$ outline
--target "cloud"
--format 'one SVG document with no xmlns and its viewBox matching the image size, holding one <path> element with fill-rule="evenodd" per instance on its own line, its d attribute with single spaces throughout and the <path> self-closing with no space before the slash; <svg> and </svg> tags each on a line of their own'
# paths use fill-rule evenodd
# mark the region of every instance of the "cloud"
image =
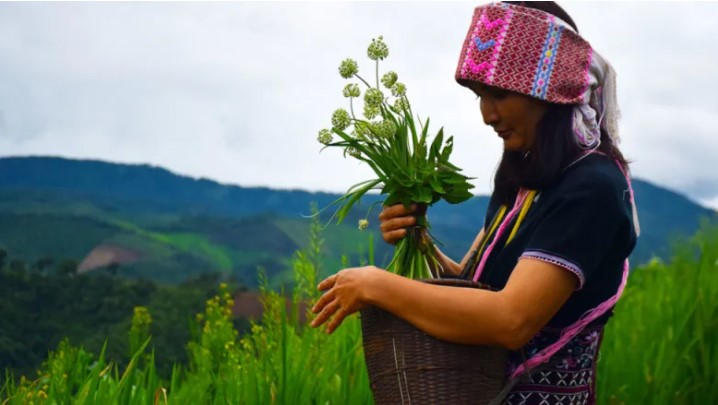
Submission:
<svg viewBox="0 0 718 405">
<path fill-rule="evenodd" d="M 477 193 L 488 193 L 501 149 L 500 140 L 482 123 L 475 97 L 452 81 L 456 60 L 475 5 L 462 2 L 316 3 L 1 3 L 0 10 L 0 150 L 3 155 L 57 155 L 160 165 L 180 173 L 234 184 L 340 191 L 372 175 L 368 169 L 330 149 L 320 153 L 315 133 L 328 125 L 332 110 L 346 106 L 340 91 L 346 82 L 337 75 L 338 63 L 347 56 L 359 60 L 362 73 L 372 79 L 373 67 L 364 56 L 371 37 L 384 34 L 391 51 L 381 70 L 395 70 L 408 87 L 415 110 L 423 117 L 431 116 L 431 128 L 455 135 L 455 162 L 475 179 Z M 619 74 L 619 95 L 623 111 L 623 151 L 635 161 L 633 173 L 711 204 L 718 200 L 718 170 L 709 170 L 718 152 L 718 140 L 712 127 L 716 121 L 718 80 L 713 73 L 718 42 L 711 18 L 718 10 L 716 3 L 660 3 L 649 6 L 633 3 L 569 3 L 564 6 L 571 13 L 584 36 L 614 64 Z M 691 21 L 673 30 L 677 21 Z"/>
</svg>

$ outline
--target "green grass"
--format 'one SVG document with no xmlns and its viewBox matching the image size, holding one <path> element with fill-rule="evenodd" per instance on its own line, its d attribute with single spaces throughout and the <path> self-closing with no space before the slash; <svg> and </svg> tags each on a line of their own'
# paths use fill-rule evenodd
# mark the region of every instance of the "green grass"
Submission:
<svg viewBox="0 0 718 405">
<path fill-rule="evenodd" d="M 294 284 L 292 307 L 286 311 L 283 295 L 270 289 L 266 277 L 260 273 L 265 310 L 262 320 L 251 325 L 251 332 L 240 337 L 231 320 L 232 298 L 226 290 L 207 302 L 206 310 L 196 318 L 196 332 L 188 343 L 189 363 L 186 367 L 175 366 L 170 379 L 159 379 L 148 333 L 150 321 L 145 311 L 136 309 L 130 333 L 131 347 L 135 348 L 135 354 L 127 367 L 121 370 L 101 354 L 95 356 L 64 342 L 50 355 L 36 377 L 13 380 L 9 375 L 0 390 L 0 403 L 4 404 L 239 404 L 370 404 L 372 399 L 362 352 L 360 326 L 357 317 L 351 317 L 331 337 L 299 321 L 299 303 L 316 301 L 318 249 L 321 245 L 314 229 L 308 247 L 294 256 L 290 270 Z M 604 404 L 718 404 L 718 228 L 706 226 L 692 239 L 676 247 L 673 259 L 665 264 L 655 261 L 633 271 L 627 290 L 607 328 L 599 362 L 598 383 L 598 402 Z"/>
<path fill-rule="evenodd" d="M 341 255 L 353 252 L 357 260 L 357 264 L 365 264 L 368 253 L 368 240 L 381 240 L 379 232 L 370 228 L 361 232 L 355 224 L 345 223 L 338 225 L 331 225 L 323 230 L 325 240 L 320 275 L 324 276 L 334 273 L 341 268 Z M 310 243 L 309 230 L 310 222 L 306 220 L 295 220 L 283 218 L 274 220 L 275 225 L 289 236 L 299 246 L 306 246 Z M 376 258 L 376 264 L 381 267 L 389 263 L 391 256 L 386 248 L 384 254 Z M 289 278 L 285 273 L 282 280 L 278 280 L 275 284 L 280 285 L 281 281 L 285 281 Z M 371 248 L 376 249 L 376 245 Z"/>
<path fill-rule="evenodd" d="M 357 318 L 348 320 L 341 330 L 330 336 L 320 330 L 310 328 L 299 321 L 299 303 L 317 300 L 315 265 L 306 254 L 298 253 L 293 260 L 295 289 L 293 296 L 294 306 L 287 312 L 282 295 L 267 289 L 267 280 L 261 274 L 265 311 L 260 322 L 252 324 L 251 333 L 239 337 L 231 318 L 232 298 L 223 285 L 218 295 L 207 302 L 206 311 L 197 316 L 197 333 L 188 344 L 189 362 L 187 367 L 175 367 L 170 380 L 161 380 L 156 371 L 154 356 L 148 349 L 148 333 L 151 320 L 145 308 L 136 308 L 130 333 L 131 346 L 137 350 L 124 371 L 105 359 L 104 350 L 97 358 L 64 340 L 43 365 L 34 380 L 23 378 L 16 382 L 8 373 L 6 384 L 0 388 L 0 400 L 4 404 L 48 404 L 57 403 L 88 404 L 203 404 L 276 403 L 366 404 L 371 402 L 361 344 L 359 323 Z"/>
<path fill-rule="evenodd" d="M 304 246 L 309 242 L 308 229 L 309 221 L 296 219 L 284 218 L 277 218 L 272 221 L 276 227 L 283 231 L 297 246 Z"/>
<path fill-rule="evenodd" d="M 119 231 L 119 229 L 109 224 L 89 218 L 50 214 L 16 214 L 0 213 L 0 240 L 3 248 L 18 256 L 32 260 L 40 259 L 37 254 L 41 251 L 43 256 L 50 256 L 58 259 L 73 258 L 82 258 L 96 246 L 98 240 L 102 241 Z"/>
<path fill-rule="evenodd" d="M 188 232 L 182 232 L 168 233 L 150 231 L 142 228 L 132 223 L 118 219 L 112 221 L 112 223 L 130 233 L 174 248 L 180 251 L 193 255 L 199 256 L 217 266 L 212 270 L 229 271 L 232 267 L 233 261 L 228 249 L 216 245 L 204 235 Z"/>
<path fill-rule="evenodd" d="M 616 314 L 609 324 L 605 334 L 598 374 L 599 397 L 604 403 L 621 404 L 718 404 L 718 228 L 705 226 L 690 242 L 675 246 L 673 259 L 667 265 L 656 260 L 633 272 L 626 290 L 616 309 Z"/>
<path fill-rule="evenodd" d="M 216 245 L 205 236 L 193 233 L 153 233 L 153 237 L 184 252 L 189 252 L 203 257 L 217 266 L 216 270 L 229 271 L 233 266 L 233 261 L 228 249 Z"/>
<path fill-rule="evenodd" d="M 367 234 L 373 231 L 360 231 L 355 224 L 345 224 L 337 225 L 331 225 L 324 230 L 325 240 L 325 255 L 332 257 L 339 257 L 342 253 L 353 252 L 366 248 L 366 242 Z M 283 231 L 299 246 L 306 246 L 309 242 L 309 231 L 310 221 L 306 220 L 297 220 L 282 218 L 273 221 L 276 226 Z"/>
</svg>

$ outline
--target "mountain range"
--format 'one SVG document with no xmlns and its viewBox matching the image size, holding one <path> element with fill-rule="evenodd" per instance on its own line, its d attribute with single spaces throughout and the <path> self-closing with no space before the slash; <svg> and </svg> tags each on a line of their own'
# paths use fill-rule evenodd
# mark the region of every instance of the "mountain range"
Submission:
<svg viewBox="0 0 718 405">
<path fill-rule="evenodd" d="M 122 275 L 133 277 L 143 276 L 161 282 L 176 283 L 205 272 L 220 272 L 249 286 L 256 285 L 257 267 L 263 267 L 274 285 L 285 284 L 291 280 L 290 260 L 295 251 L 308 245 L 311 203 L 323 208 L 341 196 L 337 194 L 226 185 L 207 179 L 197 179 L 178 175 L 159 167 L 48 157 L 0 157 L 0 245 L 10 256 L 34 263 L 75 259 L 79 272 L 110 268 Z M 666 259 L 669 255 L 672 241 L 695 233 L 702 219 L 716 220 L 716 213 L 677 193 L 639 179 L 633 179 L 642 228 L 642 234 L 632 258 L 634 262 L 644 262 L 655 256 Z M 351 263 L 366 261 L 370 242 L 379 265 L 385 264 L 391 253 L 391 247 L 382 242 L 376 227 L 379 207 L 368 216 L 371 224 L 367 231 L 358 230 L 356 224 L 370 206 L 381 201 L 381 195 L 368 195 L 341 225 L 329 224 L 323 229 L 325 261 L 322 269 L 327 274 L 341 267 L 341 256 L 346 255 Z M 461 204 L 437 203 L 429 212 L 433 234 L 443 245 L 442 251 L 458 260 L 463 256 L 481 226 L 488 202 L 488 196 L 476 196 Z M 319 216 L 324 224 L 329 218 L 328 211 Z"/>
</svg>

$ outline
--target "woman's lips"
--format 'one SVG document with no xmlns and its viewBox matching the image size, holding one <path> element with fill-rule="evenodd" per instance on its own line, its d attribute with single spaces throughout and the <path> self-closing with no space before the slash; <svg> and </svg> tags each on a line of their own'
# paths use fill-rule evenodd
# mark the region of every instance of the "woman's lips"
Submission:
<svg viewBox="0 0 718 405">
<path fill-rule="evenodd" d="M 501 131 L 496 131 L 498 136 L 502 138 L 503 139 L 505 139 L 510 135 L 511 131 L 512 130 L 503 130 Z"/>
</svg>

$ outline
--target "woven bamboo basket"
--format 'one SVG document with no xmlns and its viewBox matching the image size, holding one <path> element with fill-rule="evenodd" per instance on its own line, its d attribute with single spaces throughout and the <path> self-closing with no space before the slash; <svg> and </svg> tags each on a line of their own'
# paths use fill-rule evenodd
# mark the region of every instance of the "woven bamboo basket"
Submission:
<svg viewBox="0 0 718 405">
<path fill-rule="evenodd" d="M 505 373 L 508 350 L 499 347 L 453 344 L 432 337 L 392 314 L 375 307 L 370 307 L 361 311 L 361 321 L 364 351 L 371 387 L 377 405 L 415 404 L 487 404 L 499 394 L 505 382 Z M 461 288 L 488 288 L 483 285 L 464 280 L 452 279 L 424 280 L 424 282 Z"/>
</svg>

